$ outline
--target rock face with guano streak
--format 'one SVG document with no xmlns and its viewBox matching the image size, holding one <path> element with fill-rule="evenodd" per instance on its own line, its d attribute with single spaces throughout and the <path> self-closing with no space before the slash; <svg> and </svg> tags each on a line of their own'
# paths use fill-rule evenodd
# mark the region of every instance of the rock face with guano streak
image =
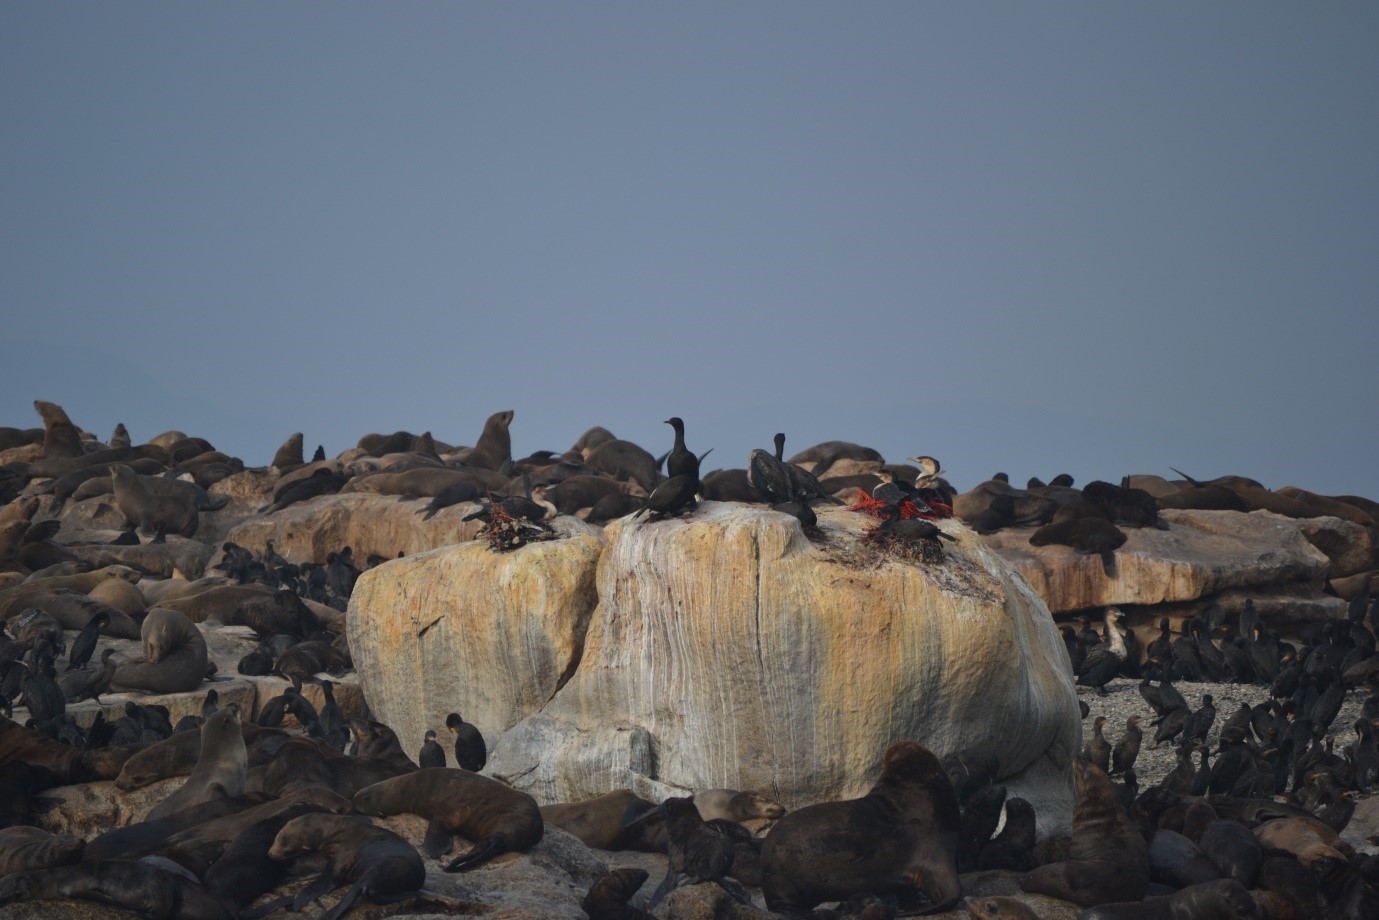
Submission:
<svg viewBox="0 0 1379 920">
<path fill-rule="evenodd" d="M 881 753 L 897 739 L 918 739 L 938 754 L 979 751 L 996 754 L 1009 792 L 1032 801 L 1046 834 L 1065 824 L 1071 807 L 1070 763 L 1081 742 L 1079 714 L 1068 659 L 1047 609 L 1034 592 L 970 530 L 953 520 L 942 525 L 958 542 L 945 544 L 945 560 L 928 564 L 897 561 L 859 539 L 875 520 L 839 509 L 819 512 L 825 540 L 811 543 L 794 518 L 756 506 L 707 503 L 686 519 L 655 522 L 626 518 L 609 525 L 597 572 L 597 601 L 577 671 L 547 704 L 492 743 L 488 771 L 546 802 L 576 801 L 622 787 L 653 798 L 721 787 L 760 791 L 790 807 L 863 794 L 879 775 Z M 357 593 L 350 620 L 364 620 L 372 605 Z M 456 577 L 455 594 L 481 582 L 477 573 Z M 351 641 L 363 675 L 373 670 L 359 659 L 362 641 Z M 409 590 L 425 591 L 420 575 Z"/>
<path fill-rule="evenodd" d="M 568 516 L 553 522 L 562 539 L 532 543 L 512 551 L 494 552 L 485 540 L 476 540 L 389 562 L 361 574 L 351 597 L 346 624 L 355 666 L 375 717 L 392 727 L 407 750 L 416 752 L 428 727 L 446 737 L 445 716 L 454 710 L 481 729 L 491 749 L 495 737 L 548 702 L 579 662 L 587 624 L 595 606 L 594 575 L 604 543 L 600 530 Z"/>
</svg>

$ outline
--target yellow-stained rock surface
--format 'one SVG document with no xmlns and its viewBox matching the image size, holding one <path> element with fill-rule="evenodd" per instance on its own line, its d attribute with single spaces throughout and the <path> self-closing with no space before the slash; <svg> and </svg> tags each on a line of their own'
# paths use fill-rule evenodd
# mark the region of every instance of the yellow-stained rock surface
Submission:
<svg viewBox="0 0 1379 920">
<path fill-rule="evenodd" d="M 266 515 L 250 518 L 230 529 L 226 539 L 261 554 L 268 540 L 272 540 L 276 551 L 293 562 L 324 562 L 328 554 L 351 546 L 355 560 L 363 561 L 374 555 L 390 560 L 401 553 L 409 556 L 473 539 L 484 524 L 479 520 L 464 522 L 463 517 L 479 508 L 473 503 L 463 503 L 443 509 L 426 522 L 422 513 L 431 499 L 409 499 L 366 493 L 324 495 Z"/>
<path fill-rule="evenodd" d="M 454 710 L 479 727 L 491 747 L 496 736 L 546 704 L 579 663 L 588 622 L 596 601 L 594 579 L 604 540 L 600 530 L 571 517 L 560 517 L 553 524 L 562 537 L 503 552 L 493 551 L 485 540 L 477 540 L 390 562 L 364 573 L 356 583 L 347 618 L 348 637 L 355 664 L 375 717 L 393 727 L 408 752 L 419 750 L 427 727 L 448 739 L 444 717 Z M 377 500 L 378 496 L 341 496 Z"/>
<path fill-rule="evenodd" d="M 1115 552 L 1116 574 L 1108 577 L 1098 555 L 1080 555 L 1068 546 L 1030 546 L 1029 539 L 1035 528 L 1007 529 L 981 538 L 1024 577 L 1055 614 L 1111 605 L 1149 605 L 1189 601 L 1232 589 L 1266 587 L 1275 594 L 1286 584 L 1319 597 L 1330 564 L 1327 556 L 1311 544 L 1303 533 L 1315 533 L 1317 522 L 1303 522 L 1267 512 L 1199 511 L 1164 510 L 1160 515 L 1170 525 L 1168 530 L 1125 528 L 1127 542 Z M 1329 519 L 1338 526 L 1346 524 L 1336 519 Z"/>
<path fill-rule="evenodd" d="M 1004 561 L 956 520 L 942 525 L 958 542 L 945 544 L 944 560 L 922 564 L 894 559 L 860 539 L 875 520 L 844 510 L 820 511 L 824 539 L 812 543 L 792 517 L 755 506 L 707 503 L 686 519 L 655 522 L 627 518 L 606 527 L 608 546 L 598 564 L 598 598 L 579 669 L 549 704 L 498 740 L 487 769 L 545 802 L 574 801 L 626 786 L 652 798 L 721 786 L 764 792 L 789 807 L 864 794 L 878 775 L 882 751 L 895 739 L 916 738 L 941 755 L 962 751 L 991 751 L 1012 794 L 1026 797 L 1049 827 L 1066 820 L 1071 804 L 1068 765 L 1080 742 L 1079 714 L 1066 653 L 1046 607 Z"/>
</svg>

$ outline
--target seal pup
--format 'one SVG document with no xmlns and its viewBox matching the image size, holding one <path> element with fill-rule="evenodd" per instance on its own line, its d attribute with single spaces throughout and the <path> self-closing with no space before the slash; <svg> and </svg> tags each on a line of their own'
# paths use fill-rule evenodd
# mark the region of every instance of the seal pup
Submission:
<svg viewBox="0 0 1379 920">
<path fill-rule="evenodd" d="M 445 868 L 448 873 L 476 868 L 501 853 L 530 849 L 543 838 L 544 826 L 537 804 L 531 796 L 484 776 L 459 769 L 441 768 L 419 770 L 379 782 L 360 790 L 352 797 L 355 810 L 366 815 L 387 816 L 404 812 L 417 814 L 431 822 L 422 849 L 435 859 L 449 851 L 452 834 L 458 834 L 477 843 L 473 849 L 451 861 Z"/>
<path fill-rule="evenodd" d="M 247 752 L 244 742 L 238 704 L 230 703 L 209 717 L 201 729 L 200 757 L 185 784 L 151 809 L 145 820 L 156 820 L 186 808 L 219 798 L 233 798 L 244 794 L 248 764 Z"/>
<path fill-rule="evenodd" d="M 724 878 L 732 869 L 735 854 L 733 840 L 701 817 L 691 797 L 671 797 L 657 807 L 664 816 L 668 835 L 668 866 L 666 876 L 647 902 L 647 908 L 652 909 L 669 892 L 682 885 L 713 881 L 742 903 L 750 903 L 745 894 L 724 884 Z"/>
<path fill-rule="evenodd" d="M 910 740 L 893 743 L 884 754 L 880 777 L 867 795 L 857 799 L 812 805 L 787 814 L 778 821 L 762 846 L 763 891 L 768 909 L 791 918 L 811 917 L 811 908 L 824 901 L 845 899 L 860 894 L 898 894 L 905 902 L 927 901 L 926 910 L 950 908 L 961 896 L 955 855 L 962 822 L 956 792 L 937 758 L 925 747 Z"/>
</svg>

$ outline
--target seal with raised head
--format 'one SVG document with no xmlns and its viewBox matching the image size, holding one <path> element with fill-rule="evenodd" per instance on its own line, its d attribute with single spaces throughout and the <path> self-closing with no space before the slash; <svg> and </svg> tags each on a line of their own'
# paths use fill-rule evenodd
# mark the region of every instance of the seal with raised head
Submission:
<svg viewBox="0 0 1379 920">
<path fill-rule="evenodd" d="M 925 747 L 913 741 L 900 741 L 886 749 L 879 778 L 868 794 L 858 799 L 810 805 L 782 817 L 768 835 L 762 849 L 763 891 L 768 909 L 791 918 L 811 917 L 811 909 L 820 902 L 845 899 L 860 894 L 896 894 L 904 904 L 919 904 L 929 911 L 950 908 L 962 896 L 955 859 L 961 819 L 957 796 L 938 759 Z"/>
<path fill-rule="evenodd" d="M 503 853 L 529 849 L 542 839 L 544 823 L 535 800 L 529 795 L 490 778 L 461 769 L 433 768 L 420 770 L 380 782 L 360 790 L 353 798 L 354 809 L 362 814 L 384 816 L 407 812 L 417 814 L 430 822 L 423 848 L 433 859 L 447 853 L 452 845 L 451 835 L 457 834 L 476 843 L 474 848 L 450 862 L 445 868 L 448 873 L 472 869 Z"/>
<path fill-rule="evenodd" d="M 199 525 L 198 503 L 192 496 L 155 493 L 128 465 L 117 463 L 110 466 L 111 481 L 117 506 L 131 525 L 146 533 L 153 533 L 161 527 L 167 534 L 180 534 L 187 537 L 194 536 Z"/>
<path fill-rule="evenodd" d="M 55 403 L 43 400 L 35 400 L 33 406 L 43 420 L 45 428 L 44 433 L 42 459 L 74 458 L 84 456 L 80 432 L 72 422 L 63 408 Z"/>
<path fill-rule="evenodd" d="M 1128 821 L 1117 803 L 1113 785 L 1104 772 L 1094 764 L 1079 759 L 1074 762 L 1075 797 L 1069 859 L 1040 866 L 1023 877 L 1021 887 L 1025 892 L 1049 895 L 1089 907 L 1120 901 L 1140 900 L 1145 896 L 1149 880 L 1147 846 L 1143 837 Z"/>
<path fill-rule="evenodd" d="M 151 810 L 145 820 L 155 820 L 192 806 L 215 799 L 244 795 L 247 769 L 247 751 L 244 743 L 238 705 L 230 703 L 209 717 L 201 729 L 200 755 L 186 783 Z"/>
<path fill-rule="evenodd" d="M 148 612 L 141 627 L 144 659 L 120 666 L 115 673 L 114 684 L 126 688 L 148 690 L 157 693 L 177 693 L 196 689 L 206 676 L 208 657 L 205 639 L 196 624 L 178 611 L 156 607 Z"/>
<path fill-rule="evenodd" d="M 491 470 L 498 470 L 506 462 L 512 460 L 509 428 L 516 414 L 511 409 L 493 413 L 486 421 L 484 428 L 478 441 L 465 458 L 466 463 Z"/>
</svg>

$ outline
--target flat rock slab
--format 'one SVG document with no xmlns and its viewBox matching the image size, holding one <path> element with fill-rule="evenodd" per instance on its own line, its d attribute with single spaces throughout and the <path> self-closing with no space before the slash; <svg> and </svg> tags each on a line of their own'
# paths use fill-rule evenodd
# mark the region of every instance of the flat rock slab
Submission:
<svg viewBox="0 0 1379 920">
<path fill-rule="evenodd" d="M 464 516 L 478 509 L 474 503 L 462 503 L 441 510 L 427 522 L 421 514 L 431 499 L 409 499 L 368 493 L 349 493 L 316 497 L 273 513 L 250 518 L 231 528 L 226 538 L 261 555 L 268 540 L 273 540 L 276 551 L 292 562 L 324 562 L 327 555 L 348 546 L 360 562 L 374 555 L 387 559 L 414 555 L 440 547 L 471 541 L 483 526 L 481 521 L 463 521 Z"/>
<path fill-rule="evenodd" d="M 1099 556 L 1084 556 L 1065 546 L 1034 547 L 1028 543 L 1034 528 L 1004 530 L 981 538 L 1022 575 L 1055 614 L 1111 605 L 1153 605 L 1194 600 L 1232 589 L 1266 587 L 1276 591 L 1280 585 L 1300 584 L 1320 591 L 1330 566 L 1329 558 L 1306 539 L 1300 521 L 1267 512 L 1195 511 L 1164 510 L 1161 515 L 1170 525 L 1168 530 L 1126 528 L 1127 542 L 1115 553 L 1116 577 L 1106 576 Z"/>
</svg>

